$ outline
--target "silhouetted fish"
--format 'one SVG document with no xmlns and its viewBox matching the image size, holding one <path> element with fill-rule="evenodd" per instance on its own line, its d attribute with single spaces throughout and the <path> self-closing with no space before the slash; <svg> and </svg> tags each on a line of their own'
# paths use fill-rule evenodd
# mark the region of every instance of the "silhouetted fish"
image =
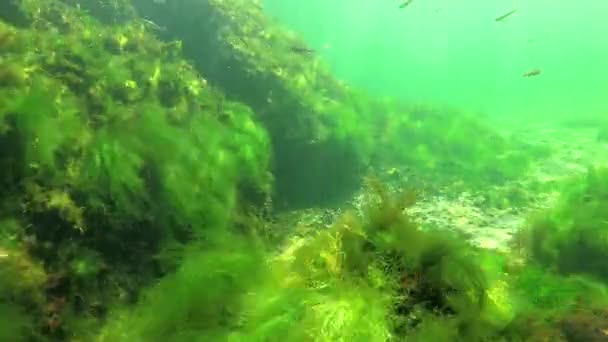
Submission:
<svg viewBox="0 0 608 342">
<path fill-rule="evenodd" d="M 141 21 L 147 26 L 154 30 L 161 32 L 163 32 L 167 30 L 167 28 L 159 25 L 152 21 L 148 19 L 142 18 Z"/>
<path fill-rule="evenodd" d="M 507 18 L 516 12 L 517 12 L 517 9 L 514 9 L 500 16 L 498 16 L 495 20 L 496 22 L 500 22 Z"/>
<path fill-rule="evenodd" d="M 401 9 L 408 7 L 413 1 L 414 0 L 406 0 L 400 4 L 398 8 Z"/>
<path fill-rule="evenodd" d="M 523 77 L 531 77 L 535 76 L 540 75 L 541 71 L 540 69 L 536 68 L 535 68 L 528 71 L 523 74 Z"/>
<path fill-rule="evenodd" d="M 295 53 L 308 55 L 309 54 L 314 54 L 316 51 L 314 49 L 306 48 L 308 47 L 296 46 L 291 46 L 289 50 Z"/>
</svg>

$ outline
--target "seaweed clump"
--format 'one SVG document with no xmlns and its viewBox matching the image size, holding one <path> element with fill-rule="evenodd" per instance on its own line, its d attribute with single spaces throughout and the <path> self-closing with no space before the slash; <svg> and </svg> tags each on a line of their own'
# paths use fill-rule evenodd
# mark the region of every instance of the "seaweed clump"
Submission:
<svg viewBox="0 0 608 342">
<path fill-rule="evenodd" d="M 585 176 L 578 176 L 565 184 L 558 202 L 554 207 L 542 211 L 532 216 L 516 240 L 515 246 L 529 264 L 517 273 L 512 281 L 513 297 L 518 313 L 517 318 L 511 323 L 506 331 L 506 335 L 518 340 L 595 341 L 604 341 L 608 335 L 608 317 L 605 312 L 607 293 L 608 269 L 603 261 L 608 255 L 608 243 L 605 232 L 608 209 L 608 170 L 603 167 L 591 167 Z"/>
<path fill-rule="evenodd" d="M 368 203 L 361 218 L 354 211 L 345 213 L 327 229 L 313 231 L 302 237 L 294 237 L 278 255 L 264 253 L 261 245 L 236 239 L 215 240 L 217 248 L 190 254 L 176 273 L 161 280 L 133 307 L 114 312 L 108 325 L 102 331 L 101 340 L 116 341 L 160 339 L 200 340 L 221 339 L 240 341 L 347 341 L 428 340 L 432 338 L 457 341 L 478 341 L 495 336 L 507 319 L 499 314 L 497 301 L 490 295 L 488 273 L 481 268 L 476 251 L 454 240 L 433 233 L 421 231 L 405 210 L 415 201 L 412 192 L 398 198 L 388 194 L 378 182 L 369 182 Z"/>
<path fill-rule="evenodd" d="M 414 203 L 415 197 L 411 191 L 401 196 L 390 195 L 378 181 L 370 181 L 362 216 L 352 210 L 340 216 L 331 227 L 315 231 L 304 237 L 294 237 L 281 254 L 273 258 L 271 269 L 275 281 L 259 293 L 266 296 L 250 298 L 252 308 L 245 312 L 248 323 L 240 334 L 244 339 L 269 340 L 285 339 L 322 341 L 335 340 L 353 341 L 424 340 L 431 338 L 459 341 L 475 341 L 494 336 L 508 319 L 501 315 L 497 301 L 490 296 L 491 278 L 481 267 L 479 252 L 452 237 L 421 230 L 406 210 Z"/>
<path fill-rule="evenodd" d="M 189 250 L 183 262 L 175 272 L 165 277 L 153 286 L 144 290 L 136 306 L 117 308 L 112 311 L 108 321 L 95 339 L 99 341 L 200 341 L 223 340 L 233 331 L 243 324 L 242 315 L 244 298 L 251 295 L 252 285 L 261 281 L 266 274 L 264 270 L 263 250 L 254 237 L 217 232 L 212 238 L 213 242 L 197 246 Z"/>
<path fill-rule="evenodd" d="M 608 267 L 604 261 L 608 255 L 608 238 L 605 232 L 608 227 L 608 169 L 604 167 L 591 167 L 584 177 L 574 179 L 565 186 L 559 202 L 555 207 L 539 213 L 530 220 L 528 226 L 523 231 L 519 241 L 532 260 L 551 268 L 563 274 L 584 274 L 595 277 L 604 281 L 608 280 Z"/>
<path fill-rule="evenodd" d="M 510 283 L 510 300 L 512 304 L 514 315 L 512 320 L 505 327 L 501 334 L 507 341 L 562 341 L 566 342 L 583 341 L 605 341 L 608 322 L 605 309 L 607 294 L 606 284 L 581 276 L 566 276 L 554 273 L 536 264 L 530 264 L 511 275 Z"/>
<path fill-rule="evenodd" d="M 2 277 L 0 284 L 0 341 L 17 341 L 22 340 L 23 336 L 32 336 L 31 331 L 36 331 L 38 327 L 52 327 L 53 317 L 49 311 L 45 312 L 43 290 L 48 277 L 42 264 L 28 255 L 27 251 L 14 241 L 14 234 L 22 228 L 14 218 L 1 218 L 0 223 L 0 273 Z"/>
<path fill-rule="evenodd" d="M 522 179 L 536 160 L 546 157 L 551 153 L 550 149 L 533 145 L 501 133 L 477 115 L 446 108 L 416 105 L 405 105 L 390 100 L 382 102 L 362 102 L 362 106 L 372 106 L 362 112 L 384 113 L 373 126 L 378 146 L 374 156 L 385 164 L 408 169 L 410 173 L 420 175 L 421 180 L 436 187 L 448 188 L 455 192 L 487 189 L 489 187 L 505 186 L 511 182 Z M 515 194 L 507 188 L 512 194 L 506 193 L 500 197 L 508 200 L 507 207 L 523 201 L 522 194 Z"/>
</svg>

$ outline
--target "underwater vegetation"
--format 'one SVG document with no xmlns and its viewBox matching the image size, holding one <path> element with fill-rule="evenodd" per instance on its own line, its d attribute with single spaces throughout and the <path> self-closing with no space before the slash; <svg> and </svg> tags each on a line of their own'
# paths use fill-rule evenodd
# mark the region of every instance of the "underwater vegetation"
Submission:
<svg viewBox="0 0 608 342">
<path fill-rule="evenodd" d="M 180 39 L 183 44 L 184 54 L 194 61 L 198 71 L 232 98 L 249 105 L 268 132 L 272 147 L 276 207 L 297 208 L 323 204 L 333 204 L 345 200 L 359 187 L 365 158 L 365 150 L 360 148 L 365 127 L 344 124 L 347 118 L 335 109 L 352 110 L 347 102 L 348 93 L 345 86 L 335 80 L 316 55 L 295 52 L 306 45 L 298 36 L 268 21 L 260 5 L 254 2 L 196 1 L 183 0 L 160 5 L 147 1 L 134 1 L 134 6 L 141 14 L 167 30 L 159 35 Z"/>
<path fill-rule="evenodd" d="M 213 236 L 213 243 L 189 250 L 177 271 L 165 277 L 148 290 L 144 291 L 138 304 L 133 308 L 122 308 L 111 313 L 108 323 L 94 340 L 103 341 L 199 341 L 224 340 L 229 329 L 236 329 L 243 324 L 240 320 L 243 310 L 244 297 L 250 296 L 251 288 L 266 276 L 264 269 L 263 251 L 253 237 L 248 239 L 241 236 L 220 233 Z"/>
<path fill-rule="evenodd" d="M 504 330 L 505 341 L 602 341 L 606 340 L 608 325 L 608 317 L 605 310 L 607 296 L 605 283 L 599 283 L 585 277 L 575 276 L 561 276 L 536 265 L 530 265 L 514 274 L 515 278 L 510 282 L 512 307 L 517 313 Z"/>
<path fill-rule="evenodd" d="M 604 261 L 608 252 L 608 241 L 606 233 L 608 226 L 608 170 L 604 167 L 592 167 L 582 179 L 573 179 L 565 185 L 560 202 L 556 207 L 536 215 L 522 232 L 520 240 L 530 254 L 532 259 L 563 274 L 586 274 L 604 281 L 608 280 L 608 269 Z"/>
<path fill-rule="evenodd" d="M 391 100 L 387 100 L 382 103 L 374 104 L 371 111 L 386 113 L 375 126 L 376 142 L 380 147 L 374 152 L 374 156 L 388 165 L 408 166 L 412 172 L 423 176 L 425 181 L 436 187 L 449 185 L 452 191 L 460 189 L 481 189 L 493 185 L 501 185 L 520 178 L 527 172 L 536 160 L 547 157 L 552 152 L 549 148 L 532 145 L 516 138 L 504 135 L 497 131 L 489 124 L 472 115 L 444 108 L 435 108 L 431 106 L 401 104 Z"/>
<path fill-rule="evenodd" d="M 328 228 L 311 230 L 289 240 L 280 251 L 268 254 L 254 237 L 244 240 L 229 236 L 230 244 L 216 240 L 218 249 L 192 250 L 175 273 L 164 278 L 148 290 L 134 307 L 119 308 L 110 313 L 108 324 L 103 328 L 99 338 L 103 341 L 158 340 L 194 341 L 210 339 L 236 341 L 495 341 L 602 341 L 608 326 L 605 285 L 583 277 L 565 277 L 533 264 L 521 264 L 507 255 L 498 255 L 474 248 L 453 237 L 431 231 L 421 231 L 406 209 L 416 201 L 412 192 L 405 192 L 400 196 L 389 195 L 380 183 L 372 179 L 367 184 L 364 207 L 359 215 L 355 210 L 344 212 Z"/>
<path fill-rule="evenodd" d="M 142 0 L 132 2 L 137 12 L 163 30 L 152 30 L 162 39 L 180 39 L 184 55 L 193 61 L 196 68 L 212 84 L 221 89 L 232 98 L 250 106 L 258 120 L 268 132 L 272 149 L 274 182 L 274 203 L 276 207 L 290 209 L 323 205 L 340 205 L 361 187 L 361 178 L 368 173 L 370 167 L 407 168 L 427 177 L 428 184 L 454 184 L 454 177 L 460 183 L 478 187 L 519 177 L 527 170 L 533 159 L 548 154 L 519 141 L 502 136 L 492 126 L 471 115 L 443 108 L 407 105 L 391 100 L 372 98 L 334 78 L 325 63 L 294 33 L 268 19 L 259 3 L 255 1 L 182 0 L 158 3 Z"/>
<path fill-rule="evenodd" d="M 11 239 L 12 235 L 22 228 L 15 220 L 3 219 L 0 222 L 0 273 L 2 277 L 0 284 L 0 341 L 18 341 L 21 337 L 30 335 L 35 329 L 34 316 L 30 310 L 37 311 L 43 309 L 44 295 L 40 290 L 44 283 L 46 275 L 41 265 L 24 251 Z M 36 313 L 40 315 L 41 311 Z"/>
<path fill-rule="evenodd" d="M 243 341 L 383 341 L 404 338 L 422 341 L 430 337 L 467 341 L 479 340 L 492 334 L 500 323 L 498 306 L 488 295 L 490 276 L 495 277 L 494 272 L 483 270 L 478 262 L 480 254 L 466 245 L 431 232 L 422 232 L 403 209 L 414 203 L 414 196 L 410 192 L 398 197 L 389 196 L 378 182 L 370 181 L 368 203 L 361 218 L 351 211 L 342 214 L 327 230 L 312 231 L 305 236 L 293 238 L 280 253 L 270 256 L 269 263 L 263 263 L 259 251 L 252 242 L 233 242 L 233 248 L 193 252 L 173 275 L 166 277 L 148 291 L 141 302 L 131 310 L 117 311 L 102 334 L 102 341 L 143 340 L 207 340 L 211 339 Z"/>
<path fill-rule="evenodd" d="M 604 171 L 594 171 L 553 212 L 524 248 L 539 264 L 554 266 L 551 271 L 526 264 L 509 269 L 510 257 L 482 251 L 449 234 L 421 230 L 409 210 L 418 196 L 410 190 L 394 196 L 379 179 L 367 179 L 363 208 L 351 208 L 343 202 L 360 187 L 363 174 L 389 168 L 411 169 L 434 187 L 480 188 L 522 177 L 534 160 L 551 153 L 503 135 L 477 117 L 445 109 L 371 98 L 339 82 L 297 36 L 269 21 L 255 2 L 203 1 L 121 1 L 24 0 L 0 4 L 0 281 L 0 340 L 199 341 L 219 340 L 242 341 L 456 341 L 525 340 L 545 329 L 575 336 L 603 330 L 605 312 L 595 310 L 604 292 L 605 268 L 598 262 L 580 267 L 572 242 L 588 247 L 587 257 L 604 257 L 600 236 L 585 228 L 604 224 Z M 302 230 L 278 219 L 273 209 L 308 208 L 338 203 L 344 211 Z M 569 275 L 580 273 L 596 276 L 596 282 Z M 580 227 L 589 238 L 573 239 Z"/>
<path fill-rule="evenodd" d="M 215 90 L 180 57 L 179 44 L 161 42 L 146 33 L 142 25 L 135 22 L 122 26 L 104 27 L 80 10 L 55 1 L 33 2 L 23 1 L 21 5 L 31 26 L 19 29 L 3 22 L 0 26 L 1 45 L 0 86 L 0 150 L 1 216 L 20 226 L 9 235 L 16 243 L 17 255 L 30 255 L 45 272 L 35 291 L 44 297 L 26 308 L 37 319 L 36 328 L 54 338 L 66 338 L 76 317 L 82 315 L 102 319 L 112 299 L 132 301 L 142 284 L 168 271 L 178 258 L 180 245 L 193 238 L 203 238 L 208 232 L 224 229 L 236 214 L 237 207 L 262 206 L 270 190 L 268 142 L 265 131 L 256 123 L 249 108 L 227 100 Z"/>
<path fill-rule="evenodd" d="M 588 341 L 604 341 L 608 335 L 608 316 L 605 310 L 607 294 L 606 289 L 607 274 L 604 261 L 608 250 L 608 245 L 605 237 L 608 173 L 605 167 L 597 166 L 590 168 L 586 175 L 576 177 L 563 184 L 560 199 L 554 207 L 543 210 L 532 215 L 515 240 L 515 247 L 528 261 L 529 265 L 519 272 L 513 283 L 515 290 L 515 302 L 522 312 L 518 319 L 511 323 L 512 333 L 519 338 L 525 340 Z"/>
<path fill-rule="evenodd" d="M 477 251 L 448 236 L 421 231 L 405 210 L 415 202 L 415 193 L 407 191 L 398 196 L 389 195 L 385 188 L 377 180 L 368 180 L 365 204 L 361 217 L 354 212 L 345 212 L 327 230 L 315 232 L 308 238 L 294 240 L 292 246 L 276 259 L 276 269 L 285 268 L 292 275 L 280 277 L 289 281 L 286 286 L 306 286 L 327 299 L 318 299 L 319 312 L 328 314 L 315 320 L 321 320 L 324 329 L 316 328 L 308 338 L 323 341 L 335 340 L 376 341 L 407 339 L 420 340 L 431 337 L 448 337 L 453 340 L 472 340 L 483 337 L 494 322 L 484 316 L 495 309 L 496 305 L 488 296 L 490 279 L 477 262 Z M 351 294 L 352 301 L 342 296 L 343 291 Z M 368 304 L 356 304 L 363 300 Z"/>
</svg>

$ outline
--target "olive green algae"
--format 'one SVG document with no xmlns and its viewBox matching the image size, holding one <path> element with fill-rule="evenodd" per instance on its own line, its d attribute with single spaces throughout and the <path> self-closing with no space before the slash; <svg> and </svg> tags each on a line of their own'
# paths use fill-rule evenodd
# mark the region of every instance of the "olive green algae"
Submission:
<svg viewBox="0 0 608 342">
<path fill-rule="evenodd" d="M 141 286 L 170 269 L 179 256 L 180 245 L 191 239 L 200 239 L 214 231 L 225 229 L 239 212 L 236 208 L 262 205 L 270 192 L 269 153 L 267 134 L 256 122 L 249 107 L 227 100 L 180 57 L 179 44 L 162 42 L 147 34 L 143 26 L 137 22 L 111 27 L 102 26 L 82 11 L 59 2 L 21 2 L 30 26 L 19 29 L 3 22 L 0 27 L 2 53 L 0 97 L 2 186 L 1 215 L 14 220 L 22 227 L 12 234 L 21 251 L 43 262 L 45 274 L 37 291 L 45 297 L 33 307 L 27 308 L 36 318 L 35 330 L 57 339 L 64 339 L 78 328 L 78 317 L 84 315 L 102 319 L 110 302 L 132 300 Z"/>
</svg>

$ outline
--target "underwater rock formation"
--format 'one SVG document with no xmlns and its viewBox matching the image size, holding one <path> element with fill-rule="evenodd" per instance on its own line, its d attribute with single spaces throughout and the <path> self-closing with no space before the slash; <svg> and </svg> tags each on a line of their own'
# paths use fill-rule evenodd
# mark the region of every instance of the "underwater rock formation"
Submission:
<svg viewBox="0 0 608 342">
<path fill-rule="evenodd" d="M 270 22 L 263 12 L 261 6 L 253 1 L 195 1 L 181 0 L 157 4 L 150 1 L 135 1 L 134 5 L 140 14 L 167 30 L 159 35 L 178 39 L 183 42 L 184 54 L 193 60 L 198 70 L 213 84 L 217 85 L 232 98 L 250 105 L 269 133 L 272 143 L 277 206 L 290 207 L 310 206 L 344 200 L 358 187 L 364 159 L 357 149 L 359 136 L 357 132 L 339 124 L 349 119 L 343 111 L 354 111 L 348 101 L 346 88 L 332 77 L 317 56 L 299 52 L 298 47 L 305 47 L 305 43 L 292 33 Z"/>
<path fill-rule="evenodd" d="M 407 105 L 371 98 L 347 86 L 333 77 L 314 50 L 310 49 L 297 35 L 278 25 L 266 17 L 260 4 L 254 0 L 232 1 L 206 0 L 202 1 L 184 0 L 160 1 L 136 0 L 132 7 L 125 1 L 98 0 L 81 4 L 92 14 L 105 22 L 120 22 L 129 20 L 125 13 L 132 14 L 131 20 L 140 22 L 147 30 L 165 41 L 180 40 L 184 54 L 210 83 L 219 87 L 231 98 L 249 105 L 270 136 L 274 177 L 275 207 L 296 208 L 339 203 L 349 198 L 359 187 L 361 176 L 383 166 L 408 168 L 423 176 L 426 182 L 440 186 L 448 184 L 462 184 L 480 186 L 519 177 L 529 168 L 532 159 L 545 153 L 514 139 L 502 137 L 494 128 L 474 116 L 440 108 Z M 109 14 L 114 8 L 114 17 Z"/>
<path fill-rule="evenodd" d="M 103 319 L 109 302 L 133 300 L 141 286 L 170 270 L 178 260 L 184 244 L 194 239 L 205 239 L 228 228 L 241 208 L 260 205 L 270 192 L 271 180 L 268 171 L 270 147 L 265 130 L 257 124 L 248 106 L 227 100 L 203 78 L 182 58 L 179 43 L 159 41 L 148 33 L 140 22 L 103 26 L 82 10 L 59 1 L 24 1 L 14 3 L 14 12 L 4 12 L 0 28 L 0 138 L 0 219 L 16 224 L 0 225 L 0 250 L 9 242 L 14 245 L 0 261 L 0 273 L 9 274 L 12 258 L 24 254 L 43 264 L 44 273 L 29 291 L 42 297 L 26 305 L 14 296 L 4 296 L 13 287 L 1 288 L 2 312 L 27 312 L 34 320 L 32 331 L 60 340 L 78 331 L 83 334 L 87 330 L 76 317 L 84 315 L 93 321 Z"/>
</svg>

